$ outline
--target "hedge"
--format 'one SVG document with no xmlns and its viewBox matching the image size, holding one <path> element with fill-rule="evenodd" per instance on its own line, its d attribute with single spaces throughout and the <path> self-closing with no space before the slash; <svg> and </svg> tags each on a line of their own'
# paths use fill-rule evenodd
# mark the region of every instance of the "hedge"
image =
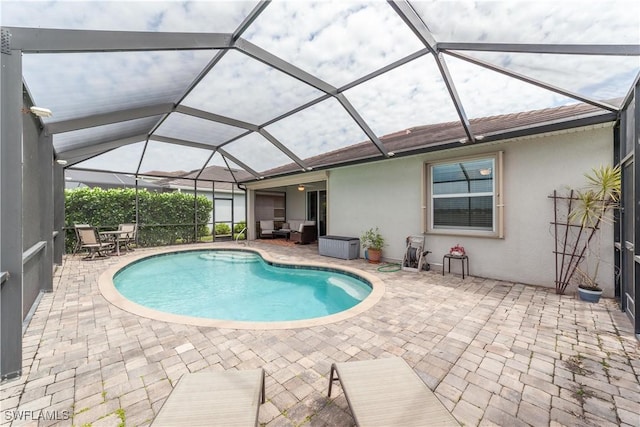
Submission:
<svg viewBox="0 0 640 427">
<path fill-rule="evenodd" d="M 194 202 L 193 195 L 176 192 L 158 193 L 139 189 L 138 194 L 139 217 L 138 230 L 138 241 L 141 246 L 155 246 L 179 243 L 190 243 L 194 241 Z M 67 252 L 72 248 L 75 242 L 74 223 L 89 224 L 97 227 L 101 230 L 114 230 L 122 223 L 135 223 L 136 190 L 132 189 L 117 189 L 83 188 L 65 191 L 65 220 L 67 229 L 66 240 Z M 197 196 L 198 239 L 209 234 L 208 224 L 211 218 L 212 202 L 204 196 Z"/>
</svg>

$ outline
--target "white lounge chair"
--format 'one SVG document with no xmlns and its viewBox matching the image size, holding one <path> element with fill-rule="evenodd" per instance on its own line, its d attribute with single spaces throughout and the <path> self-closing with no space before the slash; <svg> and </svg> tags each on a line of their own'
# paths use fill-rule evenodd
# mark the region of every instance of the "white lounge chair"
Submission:
<svg viewBox="0 0 640 427">
<path fill-rule="evenodd" d="M 178 426 L 201 427 L 241 427 L 258 425 L 258 413 L 260 404 L 265 402 L 264 369 L 254 369 L 252 370 L 208 372 L 203 372 L 184 374 L 180 379 L 151 424 L 155 427 L 174 427 Z"/>
<path fill-rule="evenodd" d="M 432 426 L 456 426 L 460 425 L 408 364 L 402 358 L 387 358 L 372 360 L 336 363 L 332 364 L 330 373 L 329 394 L 330 398 L 333 382 L 339 380 L 357 426 L 366 427 L 413 426 L 417 427 Z"/>
</svg>

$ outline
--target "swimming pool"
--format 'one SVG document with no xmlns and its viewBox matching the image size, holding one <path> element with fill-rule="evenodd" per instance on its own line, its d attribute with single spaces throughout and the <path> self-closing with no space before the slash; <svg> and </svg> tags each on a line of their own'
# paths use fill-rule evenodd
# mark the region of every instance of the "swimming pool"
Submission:
<svg viewBox="0 0 640 427">
<path fill-rule="evenodd" d="M 295 327 L 334 321 L 348 317 L 370 306 L 369 296 L 380 292 L 380 285 L 375 293 L 377 279 L 368 278 L 366 273 L 343 268 L 336 268 L 324 265 L 295 265 L 266 259 L 263 251 L 220 248 L 213 250 L 187 250 L 142 257 L 112 273 L 113 288 L 122 298 L 114 298 L 113 292 L 106 292 L 101 279 L 101 290 L 108 300 L 126 309 L 150 317 L 193 324 L 202 324 L 207 321 L 238 324 L 250 327 L 261 325 L 266 330 L 270 324 L 276 327 Z"/>
</svg>

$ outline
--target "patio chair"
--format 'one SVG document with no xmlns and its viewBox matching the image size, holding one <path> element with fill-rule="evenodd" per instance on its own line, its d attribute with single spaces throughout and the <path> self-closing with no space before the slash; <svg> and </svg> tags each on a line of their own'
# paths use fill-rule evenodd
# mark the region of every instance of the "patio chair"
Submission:
<svg viewBox="0 0 640 427">
<path fill-rule="evenodd" d="M 134 251 L 130 244 L 136 244 L 137 234 L 137 223 L 126 223 L 119 225 L 118 230 L 124 233 L 120 238 L 120 242 L 124 244 L 126 250 Z"/>
<path fill-rule="evenodd" d="M 273 233 L 275 229 L 274 222 L 273 220 L 262 220 L 260 221 L 259 222 L 259 237 L 262 238 L 274 238 Z"/>
<path fill-rule="evenodd" d="M 289 240 L 296 243 L 303 244 L 308 244 L 313 242 L 317 240 L 316 229 L 316 224 L 311 225 L 307 224 L 301 224 L 298 230 L 291 231 L 290 233 Z"/>
<path fill-rule="evenodd" d="M 76 226 L 76 229 L 80 244 L 79 250 L 85 249 L 89 250 L 89 254 L 82 259 L 87 260 L 93 260 L 96 256 L 103 257 L 107 257 L 109 256 L 107 252 L 114 249 L 114 244 L 110 242 L 102 242 L 99 237 L 96 227 L 86 226 Z"/>
<path fill-rule="evenodd" d="M 407 363 L 402 358 L 390 358 L 351 362 L 333 363 L 330 370 L 329 398 L 331 394 L 333 381 L 339 380 L 357 426 L 404 426 L 456 426 L 460 425 Z"/>
<path fill-rule="evenodd" d="M 88 224 L 74 224 L 74 228 L 76 240 L 73 250 L 72 254 L 75 255 L 80 249 L 81 242 L 79 234 L 78 228 L 85 228 L 92 227 Z"/>
<path fill-rule="evenodd" d="M 155 427 L 167 426 L 172 427 L 183 425 L 192 427 L 203 426 L 223 426 L 227 427 L 242 426 L 258 426 L 259 403 L 265 403 L 265 376 L 263 368 L 254 370 L 202 372 L 184 374 L 174 388 L 151 424 Z"/>
</svg>

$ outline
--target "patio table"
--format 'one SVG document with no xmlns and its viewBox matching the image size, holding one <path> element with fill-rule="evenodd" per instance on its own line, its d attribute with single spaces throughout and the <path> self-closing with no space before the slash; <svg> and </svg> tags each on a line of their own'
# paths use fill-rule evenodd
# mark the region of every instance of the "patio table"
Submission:
<svg viewBox="0 0 640 427">
<path fill-rule="evenodd" d="M 127 240 L 126 236 L 131 232 L 128 231 L 113 230 L 115 231 L 104 231 L 99 233 L 101 237 L 108 241 L 115 243 L 115 255 L 120 257 L 120 246 L 121 242 L 126 242 Z M 125 251 L 127 250 L 125 246 Z"/>
</svg>

